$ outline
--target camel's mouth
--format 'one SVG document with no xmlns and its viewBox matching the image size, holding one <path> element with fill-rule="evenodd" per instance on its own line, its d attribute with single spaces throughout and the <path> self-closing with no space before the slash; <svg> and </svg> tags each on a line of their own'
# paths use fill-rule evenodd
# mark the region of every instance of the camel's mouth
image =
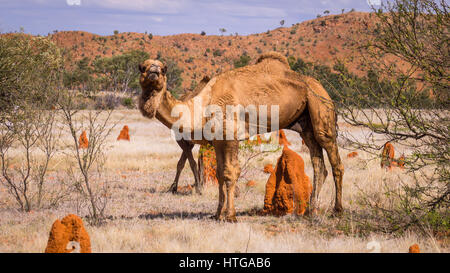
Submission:
<svg viewBox="0 0 450 273">
<path fill-rule="evenodd" d="M 160 74 L 158 71 L 148 71 L 147 74 L 147 78 L 150 80 L 154 81 L 158 79 Z"/>
</svg>

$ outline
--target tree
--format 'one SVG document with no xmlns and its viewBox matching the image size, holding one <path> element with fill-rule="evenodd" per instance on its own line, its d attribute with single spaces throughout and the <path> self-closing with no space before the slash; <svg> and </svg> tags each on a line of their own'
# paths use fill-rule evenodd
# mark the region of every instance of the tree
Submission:
<svg viewBox="0 0 450 273">
<path fill-rule="evenodd" d="M 449 82 L 450 54 L 448 47 L 450 21 L 448 11 L 449 5 L 444 1 L 437 2 L 430 0 L 396 0 L 383 5 L 376 13 L 378 21 L 376 27 L 368 32 L 368 42 L 358 42 L 363 68 L 367 73 L 362 85 L 357 83 L 354 78 L 344 71 L 343 65 L 336 66 L 340 76 L 340 85 L 336 90 L 341 98 L 339 106 L 339 114 L 349 124 L 365 128 L 371 132 L 366 138 L 348 136 L 347 141 L 355 147 L 377 155 L 386 142 L 399 143 L 410 151 L 406 156 L 405 165 L 413 180 L 400 182 L 400 187 L 388 188 L 382 194 L 388 197 L 389 201 L 380 203 L 377 196 L 365 196 L 362 202 L 374 212 L 375 223 L 384 230 L 401 231 L 409 227 L 429 227 L 435 230 L 448 229 L 450 196 L 450 153 Z M 396 65 L 401 62 L 405 64 L 403 68 Z"/>
<path fill-rule="evenodd" d="M 331 13 L 330 12 L 329 10 L 325 10 L 323 13 L 327 15 Z"/>
<path fill-rule="evenodd" d="M 84 58 L 76 62 L 75 67 L 72 71 L 68 70 L 65 70 L 63 76 L 63 82 L 65 87 L 71 89 L 77 89 L 84 92 L 90 92 L 98 90 L 97 82 L 93 76 L 94 71 L 90 64 L 91 60 L 87 57 Z"/>
<path fill-rule="evenodd" d="M 93 63 L 95 73 L 99 76 L 99 79 L 102 83 L 105 90 L 128 92 L 131 90 L 140 90 L 139 83 L 139 76 L 138 65 L 144 60 L 149 58 L 149 54 L 143 51 L 135 50 L 121 55 L 117 55 L 112 57 L 96 59 Z"/>
<path fill-rule="evenodd" d="M 50 110 L 55 104 L 59 95 L 56 90 L 60 83 L 60 72 L 63 64 L 60 49 L 47 38 L 31 37 L 19 34 L 0 37 L 0 172 L 1 170 L 0 181 L 6 188 L 21 210 L 26 211 L 40 208 L 45 205 L 50 206 L 54 205 L 63 196 L 57 189 L 59 185 L 52 185 L 51 191 L 46 185 L 48 181 L 47 173 L 49 164 L 58 150 L 57 143 L 61 132 L 56 126 L 56 115 L 55 111 Z M 44 199 L 49 202 L 44 203 Z"/>
<path fill-rule="evenodd" d="M 204 36 L 206 35 L 206 32 L 205 31 L 201 31 L 201 35 Z"/>
<path fill-rule="evenodd" d="M 111 117 L 113 110 L 104 111 L 102 110 L 81 112 L 75 108 L 74 92 L 69 90 L 61 90 L 61 95 L 58 104 L 62 114 L 62 121 L 69 133 L 70 137 L 66 145 L 69 149 L 69 159 L 74 161 L 67 170 L 67 175 L 79 197 L 78 202 L 88 202 L 89 218 L 90 225 L 99 225 L 103 223 L 105 219 L 105 213 L 110 195 L 108 179 L 103 175 L 106 158 L 106 147 L 107 139 L 117 124 L 111 121 Z M 88 147 L 81 149 L 79 145 L 79 137 L 84 129 L 86 130 L 88 139 Z"/>
<path fill-rule="evenodd" d="M 220 28 L 219 30 L 222 34 L 223 35 L 227 30 L 224 28 Z"/>
<path fill-rule="evenodd" d="M 114 30 L 114 35 L 118 35 L 119 33 L 119 31 L 118 30 Z"/>
<path fill-rule="evenodd" d="M 281 26 L 283 26 L 285 22 L 285 20 L 281 20 L 280 23 Z"/>
</svg>

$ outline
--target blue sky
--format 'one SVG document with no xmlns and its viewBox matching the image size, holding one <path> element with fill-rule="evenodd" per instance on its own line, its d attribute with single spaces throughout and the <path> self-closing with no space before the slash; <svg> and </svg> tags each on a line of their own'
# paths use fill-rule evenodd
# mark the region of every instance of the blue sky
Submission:
<svg viewBox="0 0 450 273">
<path fill-rule="evenodd" d="M 379 1 L 377 0 L 235 0 L 90 0 L 0 0 L 0 32 L 19 31 L 22 26 L 26 33 L 45 35 L 54 30 L 81 30 L 103 35 L 111 35 L 115 29 L 124 32 L 147 32 L 159 35 L 166 35 L 184 33 L 199 33 L 204 30 L 207 34 L 219 35 L 219 28 L 226 28 L 227 34 L 234 33 L 244 34 L 259 33 L 278 27 L 281 20 L 285 19 L 285 26 L 315 18 L 317 14 L 322 14 L 327 9 L 333 14 L 339 14 L 343 8 L 347 11 L 353 8 L 358 11 L 370 11 L 367 1 Z"/>
</svg>

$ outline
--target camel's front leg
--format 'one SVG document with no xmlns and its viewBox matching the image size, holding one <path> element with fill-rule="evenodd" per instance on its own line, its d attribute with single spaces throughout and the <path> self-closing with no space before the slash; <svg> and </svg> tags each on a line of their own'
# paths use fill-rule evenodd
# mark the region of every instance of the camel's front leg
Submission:
<svg viewBox="0 0 450 273">
<path fill-rule="evenodd" d="M 173 183 L 170 187 L 168 191 L 168 192 L 177 193 L 178 185 L 179 178 L 182 171 L 185 165 L 185 163 L 187 159 L 187 155 L 185 151 L 183 151 L 181 156 L 177 164 L 177 170 L 175 178 Z"/>
<path fill-rule="evenodd" d="M 217 211 L 215 216 L 216 220 L 222 220 L 225 208 L 224 203 L 225 205 L 225 194 L 223 170 L 224 165 L 223 150 L 223 146 L 221 145 L 214 145 L 216 156 L 217 167 L 216 172 L 216 176 L 218 181 L 219 187 L 219 199 Z"/>
<path fill-rule="evenodd" d="M 224 204 L 221 198 L 221 192 L 223 195 L 223 186 L 226 185 L 226 213 L 225 220 L 231 222 L 236 222 L 236 213 L 234 205 L 234 192 L 236 183 L 238 178 L 240 174 L 240 169 L 238 157 L 239 147 L 239 141 L 223 141 L 216 143 L 215 148 L 216 152 L 218 177 L 219 181 L 219 204 L 217 212 L 217 219 L 220 219 L 222 213 Z"/>
</svg>

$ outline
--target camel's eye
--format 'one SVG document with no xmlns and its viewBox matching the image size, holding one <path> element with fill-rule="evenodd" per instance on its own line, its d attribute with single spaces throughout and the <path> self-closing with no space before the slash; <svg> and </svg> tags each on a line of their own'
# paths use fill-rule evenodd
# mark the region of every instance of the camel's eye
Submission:
<svg viewBox="0 0 450 273">
<path fill-rule="evenodd" d="M 140 72 L 143 73 L 147 70 L 146 69 L 145 65 L 141 64 L 140 63 L 138 67 Z"/>
</svg>

